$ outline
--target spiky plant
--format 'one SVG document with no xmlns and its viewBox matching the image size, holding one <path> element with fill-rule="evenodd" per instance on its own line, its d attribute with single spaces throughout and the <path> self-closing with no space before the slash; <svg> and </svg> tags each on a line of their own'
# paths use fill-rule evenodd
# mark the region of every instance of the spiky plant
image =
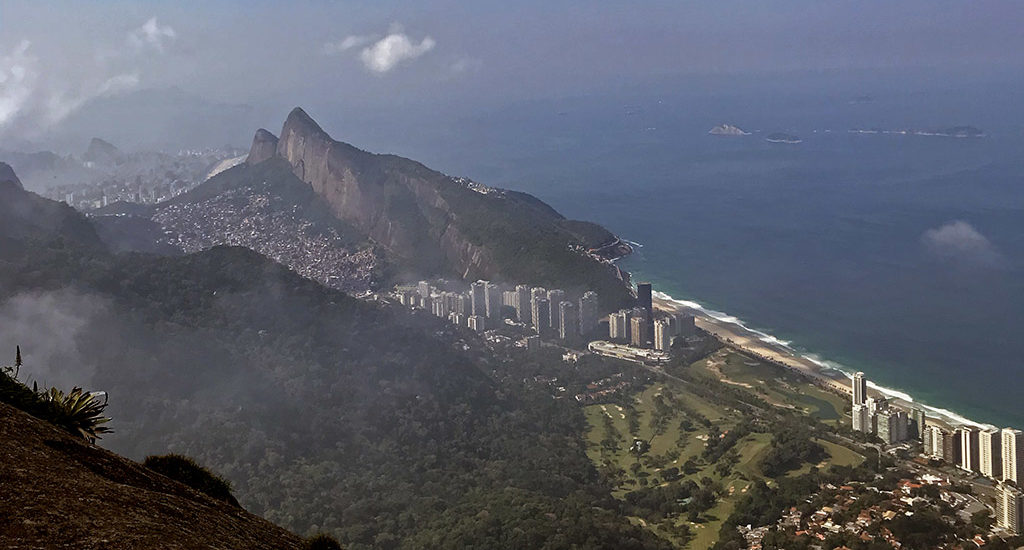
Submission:
<svg viewBox="0 0 1024 550">
<path fill-rule="evenodd" d="M 96 395 L 86 392 L 81 387 L 74 387 L 71 391 L 66 393 L 56 388 L 52 388 L 40 394 L 47 406 L 49 415 L 48 420 L 93 443 L 104 434 L 113 431 L 103 425 L 111 419 L 102 415 L 107 405 L 106 400 L 101 401 Z"/>
</svg>

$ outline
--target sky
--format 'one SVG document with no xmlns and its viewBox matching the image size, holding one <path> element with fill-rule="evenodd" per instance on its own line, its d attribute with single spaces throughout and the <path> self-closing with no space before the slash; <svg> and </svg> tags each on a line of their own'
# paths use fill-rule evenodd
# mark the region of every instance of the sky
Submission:
<svg viewBox="0 0 1024 550">
<path fill-rule="evenodd" d="M 142 90 L 174 87 L 212 102 L 251 105 L 261 112 L 282 112 L 289 106 L 343 104 L 354 110 L 394 108 L 421 109 L 575 95 L 689 75 L 758 76 L 794 72 L 919 69 L 933 67 L 1012 72 L 1024 69 L 1024 2 L 990 0 L 955 2 L 936 0 L 825 2 L 775 0 L 771 2 L 585 1 L 456 2 L 228 1 L 96 1 L 4 0 L 0 5 L 0 137 L 30 140 L 65 122 L 94 101 L 121 97 Z"/>
</svg>

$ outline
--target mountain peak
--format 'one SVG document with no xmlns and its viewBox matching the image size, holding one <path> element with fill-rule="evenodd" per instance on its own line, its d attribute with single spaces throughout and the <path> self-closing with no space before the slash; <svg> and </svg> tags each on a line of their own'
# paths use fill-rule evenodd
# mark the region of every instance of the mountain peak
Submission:
<svg viewBox="0 0 1024 550">
<path fill-rule="evenodd" d="M 90 141 L 89 145 L 83 156 L 83 160 L 91 162 L 108 163 L 116 162 L 121 158 L 122 154 L 120 150 L 112 144 L 98 137 L 93 137 Z"/>
<path fill-rule="evenodd" d="M 0 161 L 0 184 L 12 184 L 19 189 L 23 189 L 23 186 L 11 166 Z"/>
<path fill-rule="evenodd" d="M 289 114 L 282 130 L 282 138 L 288 129 L 294 129 L 300 133 L 310 135 L 321 134 L 325 137 L 329 137 L 325 131 L 300 107 L 295 107 Z"/>
<path fill-rule="evenodd" d="M 275 156 L 278 143 L 278 137 L 265 129 L 261 128 L 256 131 L 246 162 L 251 165 L 257 164 Z"/>
</svg>

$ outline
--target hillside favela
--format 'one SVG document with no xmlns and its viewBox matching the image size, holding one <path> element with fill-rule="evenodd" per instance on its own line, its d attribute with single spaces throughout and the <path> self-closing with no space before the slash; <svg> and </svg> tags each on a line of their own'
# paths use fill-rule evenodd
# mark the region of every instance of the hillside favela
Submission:
<svg viewBox="0 0 1024 550">
<path fill-rule="evenodd" d="M 0 10 L 0 549 L 591 550 L 998 550 L 1024 548 L 1024 49 L 1024 4 L 1002 0 L 966 2 L 766 3 L 354 2 L 179 2 L 10 0 Z"/>
</svg>

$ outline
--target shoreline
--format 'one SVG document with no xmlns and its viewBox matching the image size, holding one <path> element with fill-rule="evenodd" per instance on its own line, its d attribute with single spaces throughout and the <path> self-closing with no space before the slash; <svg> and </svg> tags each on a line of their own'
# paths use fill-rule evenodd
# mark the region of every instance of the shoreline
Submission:
<svg viewBox="0 0 1024 550">
<path fill-rule="evenodd" d="M 676 299 L 665 293 L 655 291 L 652 296 L 656 309 L 677 313 L 686 313 L 694 316 L 696 326 L 714 335 L 727 344 L 757 357 L 800 372 L 829 389 L 850 396 L 853 373 L 810 354 L 802 353 L 792 348 L 789 342 L 781 340 L 769 334 L 745 326 L 741 320 L 721 312 L 706 309 L 697 302 Z M 967 425 L 982 428 L 998 428 L 990 424 L 975 421 L 949 410 L 917 402 L 908 393 L 868 382 L 869 393 L 883 396 L 903 409 L 922 408 L 930 421 L 949 426 Z"/>
</svg>

